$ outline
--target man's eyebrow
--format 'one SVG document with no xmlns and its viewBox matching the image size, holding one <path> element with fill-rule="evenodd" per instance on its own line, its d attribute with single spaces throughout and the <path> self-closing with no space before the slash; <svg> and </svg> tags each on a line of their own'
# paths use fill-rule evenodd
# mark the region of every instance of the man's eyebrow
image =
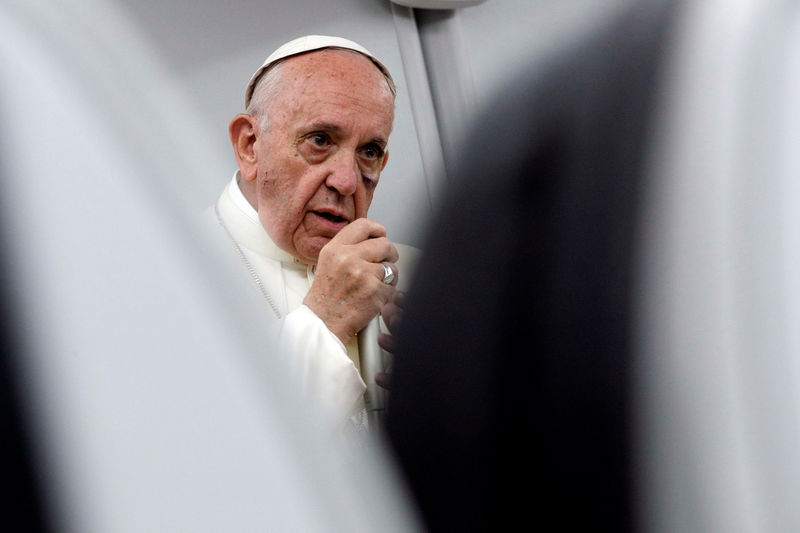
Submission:
<svg viewBox="0 0 800 533">
<path fill-rule="evenodd" d="M 317 122 L 310 124 L 307 128 L 308 131 L 327 131 L 335 133 L 339 133 L 343 131 L 343 128 L 337 124 L 329 122 Z M 385 148 L 388 143 L 387 139 L 380 137 L 374 137 L 365 144 L 374 143 L 384 148 Z"/>
<path fill-rule="evenodd" d="M 328 122 L 316 122 L 309 125 L 308 128 L 311 131 L 319 130 L 336 132 L 337 133 L 342 131 L 342 127 L 334 123 Z"/>
<path fill-rule="evenodd" d="M 367 144 L 372 143 L 376 144 L 382 148 L 385 148 L 387 144 L 387 140 L 381 137 L 374 137 L 374 138 L 370 140 Z"/>
</svg>

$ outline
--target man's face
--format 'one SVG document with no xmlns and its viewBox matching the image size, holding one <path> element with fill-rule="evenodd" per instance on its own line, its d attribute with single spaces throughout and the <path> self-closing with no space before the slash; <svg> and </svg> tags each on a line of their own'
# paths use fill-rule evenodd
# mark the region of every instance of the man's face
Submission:
<svg viewBox="0 0 800 533">
<path fill-rule="evenodd" d="M 393 121 L 393 97 L 382 74 L 366 57 L 339 50 L 321 50 L 289 59 L 282 66 L 279 94 L 268 110 L 268 129 L 257 137 L 254 147 L 257 158 L 256 188 L 258 213 L 261 223 L 278 246 L 307 264 L 315 264 L 322 247 L 351 221 L 366 216 L 380 175 L 388 156 L 386 148 Z"/>
</svg>

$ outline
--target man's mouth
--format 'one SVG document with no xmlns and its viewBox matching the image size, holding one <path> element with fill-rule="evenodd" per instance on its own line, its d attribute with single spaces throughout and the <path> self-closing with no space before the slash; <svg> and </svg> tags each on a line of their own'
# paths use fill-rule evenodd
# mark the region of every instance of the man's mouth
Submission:
<svg viewBox="0 0 800 533">
<path fill-rule="evenodd" d="M 338 216 L 332 213 L 326 212 L 316 211 L 315 213 L 320 216 L 332 222 L 337 223 L 348 222 L 345 218 Z"/>
</svg>

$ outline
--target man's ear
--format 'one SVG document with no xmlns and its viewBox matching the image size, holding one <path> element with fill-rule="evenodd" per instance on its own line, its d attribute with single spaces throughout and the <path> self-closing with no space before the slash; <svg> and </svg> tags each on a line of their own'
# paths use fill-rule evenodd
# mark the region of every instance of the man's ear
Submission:
<svg viewBox="0 0 800 533">
<path fill-rule="evenodd" d="M 247 114 L 238 114 L 231 121 L 229 127 L 229 134 L 234 151 L 242 177 L 245 181 L 251 181 L 255 179 L 257 174 L 257 157 L 254 146 L 259 132 L 257 123 L 255 118 Z"/>
<path fill-rule="evenodd" d="M 388 162 L 389 157 L 389 153 L 388 149 L 387 149 L 384 154 L 383 161 L 381 166 L 381 170 L 382 172 Z"/>
</svg>

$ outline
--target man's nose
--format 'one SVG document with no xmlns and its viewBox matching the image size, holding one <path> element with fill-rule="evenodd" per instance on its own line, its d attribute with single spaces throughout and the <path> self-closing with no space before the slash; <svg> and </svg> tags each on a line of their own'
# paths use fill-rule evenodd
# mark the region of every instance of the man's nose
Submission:
<svg viewBox="0 0 800 533">
<path fill-rule="evenodd" d="M 361 173 L 356 159 L 356 155 L 346 150 L 341 150 L 330 161 L 329 171 L 325 183 L 328 188 L 335 190 L 342 196 L 349 196 L 354 194 L 357 188 L 357 184 Z"/>
</svg>

